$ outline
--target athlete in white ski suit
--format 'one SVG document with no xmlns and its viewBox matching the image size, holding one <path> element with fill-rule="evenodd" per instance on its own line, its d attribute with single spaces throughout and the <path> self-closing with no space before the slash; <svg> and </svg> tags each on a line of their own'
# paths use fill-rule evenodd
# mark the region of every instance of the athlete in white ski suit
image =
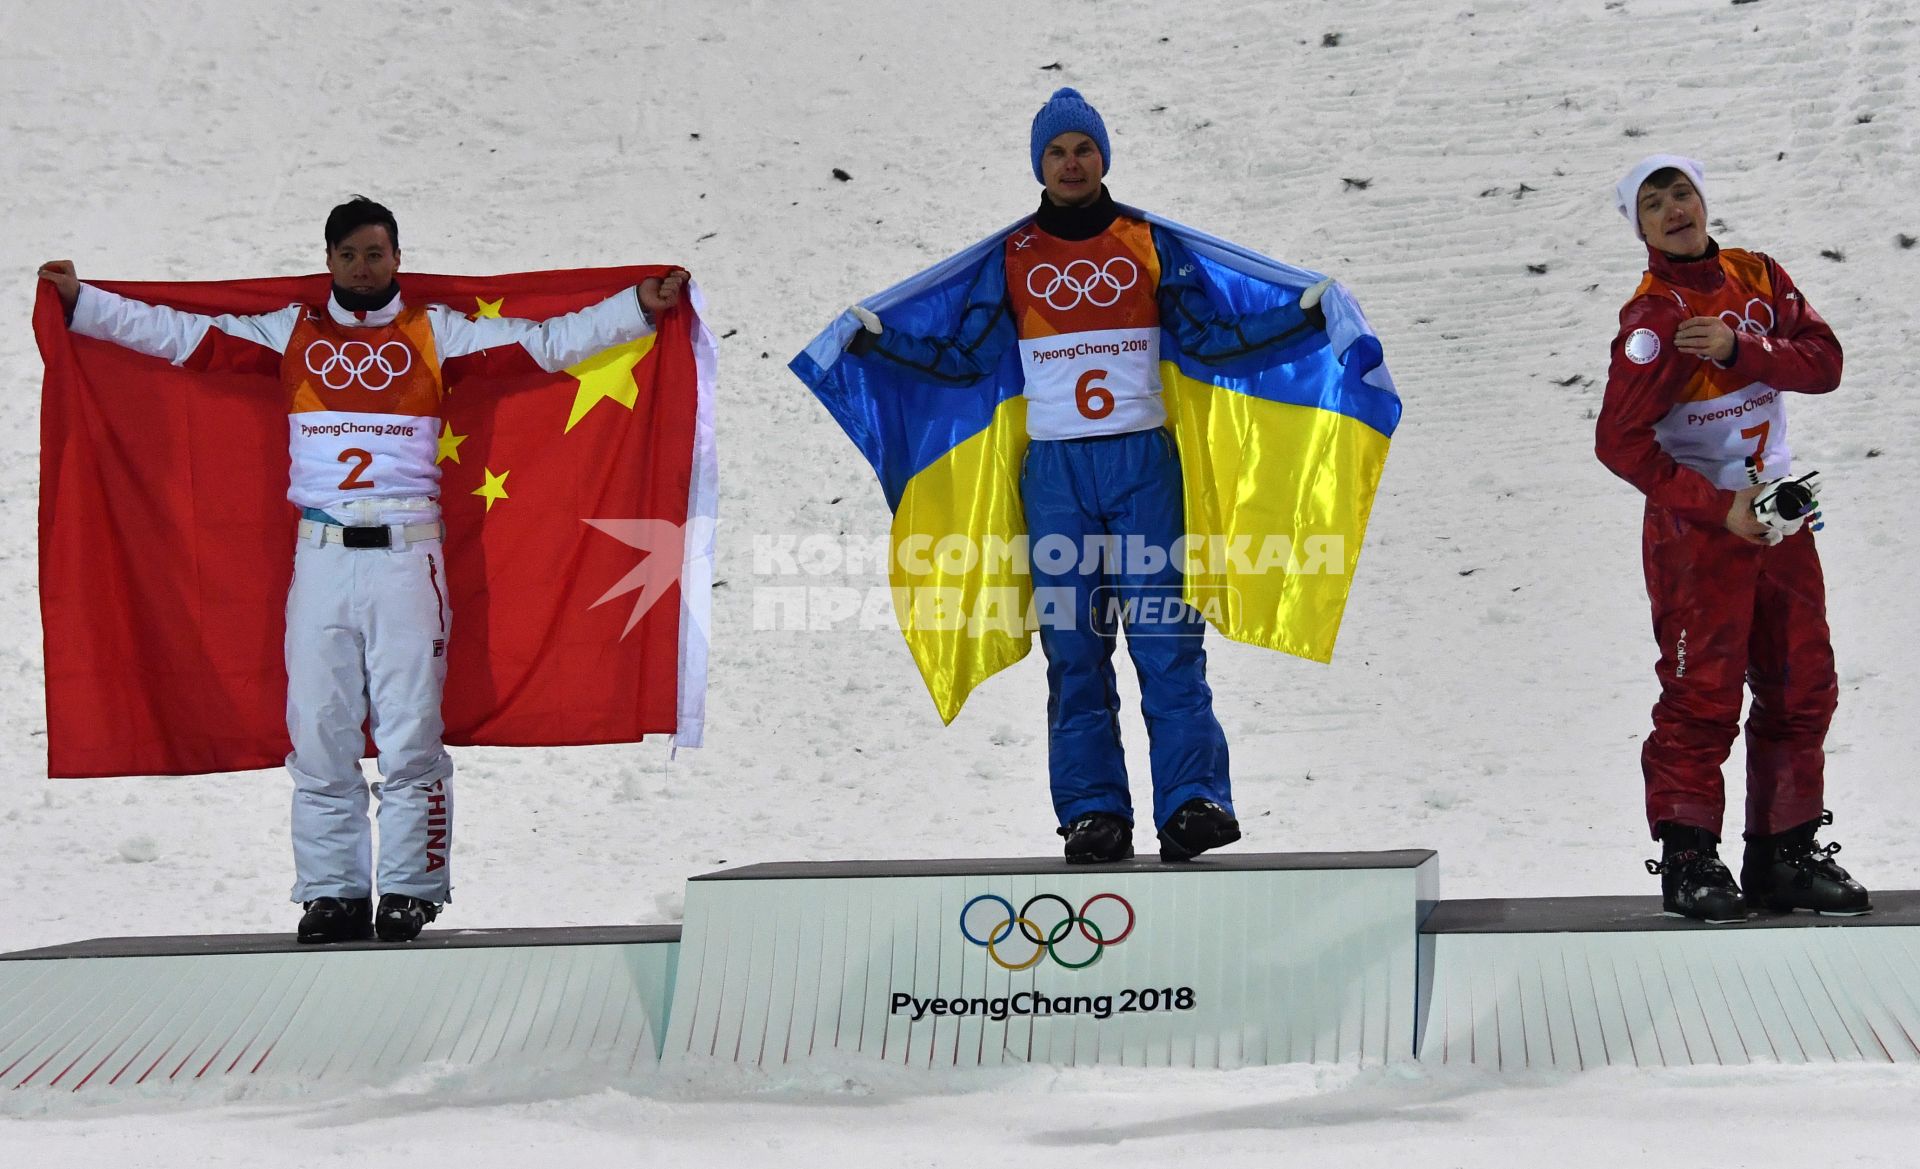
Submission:
<svg viewBox="0 0 1920 1169">
<path fill-rule="evenodd" d="M 674 273 L 665 295 L 653 280 L 577 312 L 543 321 L 465 316 L 443 305 L 408 306 L 392 278 L 399 248 L 375 225 L 328 246 L 335 288 L 324 309 L 297 303 L 264 315 L 209 317 L 133 300 L 78 282 L 68 261 L 49 264 L 40 273 L 60 287 L 73 330 L 190 368 L 254 368 L 278 372 L 289 403 L 290 500 L 302 510 L 286 617 L 287 723 L 293 747 L 286 764 L 293 781 L 291 828 L 296 874 L 292 900 L 370 898 L 374 887 L 367 782 L 360 768 L 366 725 L 378 751 L 379 891 L 441 904 L 451 897 L 452 762 L 443 746 L 441 704 L 449 626 L 437 468 L 442 362 L 497 347 L 519 344 L 541 368 L 554 372 L 653 331 L 645 300 L 662 309 L 677 297 L 682 273 Z M 388 265 L 369 278 L 359 257 L 340 263 L 340 251 L 371 240 L 391 250 Z M 357 293 L 342 272 L 358 263 L 353 280 L 374 282 Z"/>
</svg>

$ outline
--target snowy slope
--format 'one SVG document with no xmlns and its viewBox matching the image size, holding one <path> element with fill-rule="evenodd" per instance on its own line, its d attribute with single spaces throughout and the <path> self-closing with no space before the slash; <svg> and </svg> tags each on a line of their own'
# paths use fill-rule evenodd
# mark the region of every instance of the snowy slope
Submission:
<svg viewBox="0 0 1920 1169">
<path fill-rule="evenodd" d="M 39 362 L 26 324 L 36 263 L 71 256 L 84 277 L 206 279 L 318 269 L 325 209 L 355 191 L 396 208 L 408 267 L 466 273 L 617 262 L 686 262 L 705 286 L 722 341 L 722 532 L 708 748 L 669 761 L 665 747 L 461 752 L 455 927 L 676 920 L 683 877 L 724 861 L 1050 853 L 1039 654 L 985 686 L 943 731 L 892 628 L 760 629 L 755 592 L 798 584 L 856 597 L 884 581 L 869 565 L 795 578 L 756 570 L 755 542 L 816 535 L 869 544 L 886 532 L 885 508 L 867 467 L 783 364 L 838 308 L 954 251 L 1031 207 L 1026 124 L 1053 86 L 1075 84 L 1106 114 L 1116 196 L 1346 281 L 1375 322 L 1406 403 L 1334 666 L 1209 641 L 1248 849 L 1437 847 L 1448 896 L 1649 892 L 1637 753 L 1654 693 L 1635 494 L 1593 461 L 1590 441 L 1615 315 L 1642 267 L 1638 242 L 1610 206 L 1610 183 L 1638 155 L 1664 148 L 1704 158 L 1717 237 L 1776 255 L 1846 344 L 1847 379 L 1838 395 L 1791 403 L 1796 453 L 1828 482 L 1824 557 L 1843 687 L 1829 782 L 1849 863 L 1871 887 L 1913 887 L 1916 618 L 1904 573 L 1917 565 L 1903 492 L 1920 458 L 1912 385 L 1920 254 L 1895 238 L 1920 235 L 1920 25 L 1904 0 L 1348 0 L 915 4 L 518 2 L 327 6 L 78 0 L 0 6 L 0 272 L 0 383 L 0 764 L 0 852 L 16 892 L 0 899 L 0 950 L 108 934 L 289 929 L 284 777 L 274 772 L 176 780 L 46 781 L 34 554 Z M 879 1124 L 865 1159 L 928 1127 L 995 1134 L 982 1149 L 1094 1160 L 1075 1135 L 1144 1111 L 1114 1138 L 1251 1159 L 1281 1147 L 1360 1165 L 1370 1142 L 1318 1133 L 1321 1122 L 1482 1164 L 1504 1147 L 1549 1149 L 1583 1119 L 1631 1116 L 1635 1092 L 1699 1092 L 1717 1108 L 1771 1111 L 1834 1080 L 1802 1076 L 1628 1077 L 1546 1086 L 1275 1072 L 1179 1081 L 1046 1073 L 946 1085 L 929 1101 L 901 1082 L 818 1111 L 726 1103 L 737 1084 L 661 1105 L 618 1094 L 574 1100 L 412 1084 L 401 1102 L 246 1108 L 233 1158 L 315 1125 L 327 1150 L 480 1140 L 631 1150 L 643 1130 L 686 1157 L 805 1162 L 851 1119 Z M 156 1115 L 0 1127 L 0 1144 L 54 1151 L 84 1131 L 131 1151 L 231 1136 L 219 1111 L 178 1122 Z M 1863 1079 L 1847 1153 L 1869 1155 L 1919 1081 L 1878 1071 Z M 401 1124 L 450 1102 L 485 1103 L 474 1123 Z M 1129 710 L 1137 794 L 1145 796 L 1145 733 Z M 837 1079 L 789 1089 L 817 1103 Z M 1216 1093 L 1227 1118 L 1198 1124 Z"/>
</svg>

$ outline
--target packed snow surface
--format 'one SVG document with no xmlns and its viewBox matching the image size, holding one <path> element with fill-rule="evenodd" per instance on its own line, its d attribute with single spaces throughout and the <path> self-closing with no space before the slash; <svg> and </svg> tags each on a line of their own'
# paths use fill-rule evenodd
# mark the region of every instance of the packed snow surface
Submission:
<svg viewBox="0 0 1920 1169">
<path fill-rule="evenodd" d="M 1907 0 L 1234 0 L 917 3 L 541 0 L 411 5 L 73 2 L 0 5 L 0 272 L 0 421 L 0 754 L 12 781 L 0 787 L 0 951 L 113 934 L 284 931 L 292 926 L 284 775 L 48 782 L 35 561 L 39 359 L 27 324 L 37 263 L 72 257 L 83 278 L 214 279 L 318 270 L 325 210 L 358 191 L 396 209 L 408 268 L 473 273 L 636 262 L 684 262 L 704 286 L 721 344 L 722 537 L 707 748 L 461 750 L 454 928 L 676 921 L 687 874 L 758 860 L 1050 854 L 1040 654 L 987 683 L 943 730 L 894 629 L 832 613 L 885 582 L 869 559 L 784 576 L 783 537 L 871 547 L 888 519 L 870 470 L 784 364 L 839 309 L 951 253 L 1031 208 L 1028 119 L 1056 85 L 1077 86 L 1106 116 L 1116 197 L 1343 280 L 1370 313 L 1406 403 L 1332 667 L 1210 639 L 1211 671 L 1249 850 L 1437 848 L 1448 897 L 1650 893 L 1637 754 L 1654 696 L 1652 640 L 1638 557 L 1640 498 L 1591 455 L 1609 338 L 1644 258 L 1609 189 L 1641 154 L 1671 150 L 1703 159 L 1716 238 L 1775 255 L 1837 331 L 1848 357 L 1839 393 L 1790 403 L 1796 458 L 1826 482 L 1822 543 L 1843 698 L 1829 744 L 1829 798 L 1850 867 L 1873 889 L 1914 886 L 1917 608 L 1912 602 L 1916 284 L 1920 282 L 1920 33 Z M 487 1083 L 433 1076 L 336 1095 L 0 1100 L 0 1159 L 12 1165 L 529 1163 L 866 1164 L 1615 1165 L 1634 1157 L 1718 1165 L 1901 1164 L 1920 1076 L 1904 1068 L 1786 1068 L 1514 1078 L 1415 1069 L 913 1073 L 848 1064 L 784 1076 L 694 1073 L 619 1083 Z M 780 628 L 755 594 L 793 584 L 815 589 L 817 630 Z M 1145 737 L 1122 669 L 1137 798 L 1145 801 Z"/>
</svg>

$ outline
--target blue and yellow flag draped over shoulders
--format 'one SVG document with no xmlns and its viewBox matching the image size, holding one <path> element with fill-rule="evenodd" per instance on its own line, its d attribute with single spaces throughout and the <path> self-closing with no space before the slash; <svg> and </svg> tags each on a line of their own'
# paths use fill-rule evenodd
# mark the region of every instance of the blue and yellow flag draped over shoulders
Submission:
<svg viewBox="0 0 1920 1169">
<path fill-rule="evenodd" d="M 1322 662 L 1330 660 L 1389 443 L 1402 411 L 1376 337 L 1354 299 L 1336 284 L 1325 292 L 1326 343 L 1207 364 L 1182 351 L 1172 329 L 1162 329 L 1160 374 L 1185 480 L 1186 596 L 1224 636 Z M 860 324 L 849 311 L 839 317 L 790 363 L 871 463 L 893 512 L 891 578 L 900 626 L 943 720 L 951 723 L 975 685 L 1029 653 L 1032 625 L 1019 476 L 1028 436 L 1018 347 L 1009 346 L 988 374 L 965 386 L 934 380 L 887 357 L 846 351 Z M 1198 266 L 1208 295 L 1228 316 L 1250 315 L 1293 302 L 1321 277 L 1147 213 L 1121 208 L 1177 239 Z M 972 288 L 1004 268 L 1004 239 L 1026 219 L 864 302 L 894 329 L 929 338 L 956 334 Z"/>
</svg>

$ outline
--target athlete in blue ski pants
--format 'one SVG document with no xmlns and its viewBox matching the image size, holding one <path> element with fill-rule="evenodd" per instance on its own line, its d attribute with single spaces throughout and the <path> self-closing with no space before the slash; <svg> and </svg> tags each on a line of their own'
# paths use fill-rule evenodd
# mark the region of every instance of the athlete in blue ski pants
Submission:
<svg viewBox="0 0 1920 1169">
<path fill-rule="evenodd" d="M 1125 625 L 1151 741 L 1155 820 L 1163 859 L 1182 861 L 1236 839 L 1225 737 L 1212 712 L 1199 614 L 1180 600 L 1183 567 L 1171 554 L 1186 534 L 1181 467 L 1166 420 L 1161 363 L 1180 360 L 1257 372 L 1276 366 L 1287 352 L 1328 344 L 1318 298 L 1278 302 L 1221 286 L 1175 232 L 1115 202 L 1101 181 L 1111 159 L 1104 122 L 1074 89 L 1060 89 L 1035 118 L 1030 138 L 1033 172 L 1046 190 L 1032 218 L 1010 231 L 978 264 L 960 302 L 917 308 L 889 324 L 865 306 L 852 310 L 864 327 L 848 341 L 851 354 L 893 360 L 917 382 L 968 392 L 986 383 L 997 394 L 1014 373 L 1005 357 L 1017 350 L 1029 445 L 1021 479 L 1037 624 L 1048 663 L 1049 772 L 1052 798 L 1070 863 L 1098 863 L 1131 858 L 1132 807 L 1118 721 L 1119 702 L 1112 658 L 1120 625 Z M 1190 826 L 1164 832 L 1188 803 Z M 1067 556 L 1050 555 L 1048 545 L 1065 545 Z"/>
<path fill-rule="evenodd" d="M 1096 811 L 1134 819 L 1118 720 L 1119 701 L 1112 661 L 1118 625 L 1125 624 L 1128 650 L 1138 674 L 1143 714 L 1148 725 L 1156 828 L 1189 799 L 1208 798 L 1232 813 L 1227 746 L 1205 679 L 1204 626 L 1197 611 L 1180 601 L 1183 574 L 1170 553 L 1185 531 L 1180 463 L 1171 433 L 1159 427 L 1125 434 L 1029 443 L 1021 481 L 1036 587 L 1064 600 L 1038 630 L 1048 662 L 1049 767 L 1053 805 L 1062 826 Z M 1071 563 L 1043 554 L 1050 537 L 1067 537 L 1073 545 Z"/>
</svg>

